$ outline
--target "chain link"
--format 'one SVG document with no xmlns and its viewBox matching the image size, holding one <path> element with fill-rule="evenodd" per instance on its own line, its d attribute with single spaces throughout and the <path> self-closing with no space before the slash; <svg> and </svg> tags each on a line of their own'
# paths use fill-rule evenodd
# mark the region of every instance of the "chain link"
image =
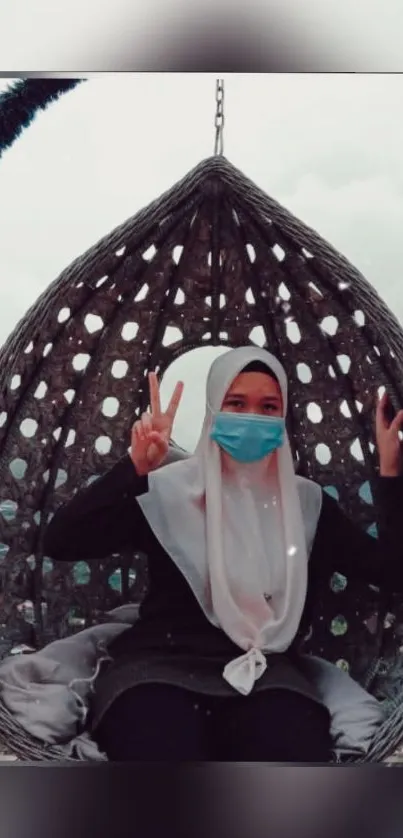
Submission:
<svg viewBox="0 0 403 838">
<path fill-rule="evenodd" d="M 214 154 L 222 156 L 224 149 L 223 140 L 224 116 L 224 79 L 217 79 L 216 84 L 216 108 L 215 123 L 216 133 Z"/>
</svg>

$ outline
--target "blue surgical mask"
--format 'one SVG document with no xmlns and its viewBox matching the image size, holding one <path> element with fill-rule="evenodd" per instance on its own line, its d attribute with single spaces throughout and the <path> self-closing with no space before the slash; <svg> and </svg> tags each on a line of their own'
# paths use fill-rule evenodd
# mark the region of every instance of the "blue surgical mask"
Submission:
<svg viewBox="0 0 403 838">
<path fill-rule="evenodd" d="M 229 412 L 221 412 L 216 414 L 210 434 L 211 439 L 213 440 L 234 459 L 242 463 L 252 463 L 262 459 L 283 445 L 285 432 L 285 420 L 281 417 L 271 417 L 252 414 L 241 414 Z"/>
</svg>

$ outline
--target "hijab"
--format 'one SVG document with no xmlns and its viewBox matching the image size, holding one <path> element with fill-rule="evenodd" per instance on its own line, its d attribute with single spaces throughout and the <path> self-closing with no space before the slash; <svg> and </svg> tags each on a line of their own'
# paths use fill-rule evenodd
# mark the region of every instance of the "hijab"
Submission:
<svg viewBox="0 0 403 838">
<path fill-rule="evenodd" d="M 247 695 L 267 667 L 265 654 L 286 652 L 297 634 L 307 595 L 308 560 L 321 510 L 322 492 L 317 484 L 295 475 L 291 449 L 287 432 L 283 445 L 272 454 L 255 463 L 242 464 L 232 459 L 230 471 L 223 469 L 221 448 L 209 437 L 215 417 L 220 411 L 226 394 L 233 381 L 251 362 L 261 362 L 274 374 L 280 384 L 285 416 L 287 409 L 287 377 L 280 362 L 265 350 L 250 346 L 230 350 L 215 360 L 209 371 L 206 390 L 206 411 L 200 439 L 194 454 L 183 460 L 171 463 L 149 474 L 148 492 L 136 499 L 157 539 L 185 577 L 208 620 L 223 630 L 244 653 L 225 666 L 222 677 L 241 693 Z"/>
</svg>

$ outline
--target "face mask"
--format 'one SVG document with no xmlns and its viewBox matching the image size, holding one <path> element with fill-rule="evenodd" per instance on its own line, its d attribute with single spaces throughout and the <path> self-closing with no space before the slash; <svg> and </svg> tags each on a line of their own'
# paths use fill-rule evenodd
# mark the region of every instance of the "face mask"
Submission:
<svg viewBox="0 0 403 838">
<path fill-rule="evenodd" d="M 220 412 L 215 417 L 210 436 L 215 442 L 235 460 L 244 463 L 252 463 L 260 460 L 283 445 L 285 430 L 285 420 L 281 417 L 269 417 L 252 414 L 240 414 L 228 412 Z"/>
</svg>

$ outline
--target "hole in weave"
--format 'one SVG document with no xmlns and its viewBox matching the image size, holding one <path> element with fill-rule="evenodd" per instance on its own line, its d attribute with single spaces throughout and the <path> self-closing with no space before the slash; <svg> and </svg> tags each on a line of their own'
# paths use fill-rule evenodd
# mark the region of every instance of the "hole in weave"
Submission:
<svg viewBox="0 0 403 838">
<path fill-rule="evenodd" d="M 182 289 L 178 289 L 174 300 L 174 304 L 177 305 L 183 305 L 185 301 L 185 295 Z"/>
<path fill-rule="evenodd" d="M 301 333 L 298 324 L 293 321 L 287 321 L 285 325 L 286 325 L 286 333 L 287 337 L 292 344 L 297 345 L 301 340 Z"/>
<path fill-rule="evenodd" d="M 245 295 L 245 299 L 248 304 L 253 305 L 256 303 L 254 295 L 251 289 L 252 288 L 248 288 Z"/>
<path fill-rule="evenodd" d="M 46 344 L 43 351 L 43 357 L 47 357 L 50 353 L 53 347 L 53 343 L 50 342 Z"/>
<path fill-rule="evenodd" d="M 86 353 L 79 353 L 73 357 L 72 364 L 74 369 L 81 372 L 85 370 L 90 360 L 90 355 Z"/>
<path fill-rule="evenodd" d="M 224 294 L 220 294 L 219 301 L 219 305 L 220 309 L 224 308 L 226 304 L 226 297 Z"/>
<path fill-rule="evenodd" d="M 157 252 L 157 250 L 154 244 L 152 244 L 144 253 L 143 251 L 142 257 L 147 261 L 152 261 L 154 258 Z"/>
<path fill-rule="evenodd" d="M 139 302 L 145 299 L 146 298 L 149 291 L 149 286 L 146 282 L 141 288 L 137 294 L 134 299 L 134 302 Z"/>
<path fill-rule="evenodd" d="M 0 510 L 1 514 L 5 520 L 9 520 L 11 521 L 15 519 L 17 513 L 18 505 L 15 501 L 8 499 L 3 500 L 0 505 Z"/>
<path fill-rule="evenodd" d="M 116 416 L 119 410 L 120 404 L 117 398 L 113 397 L 108 397 L 104 399 L 102 406 L 102 413 L 106 416 L 112 418 Z"/>
<path fill-rule="evenodd" d="M 9 468 L 14 478 L 18 480 L 24 478 L 27 468 L 27 462 L 20 458 L 15 458 L 9 463 Z"/>
<path fill-rule="evenodd" d="M 266 345 L 266 338 L 264 330 L 262 326 L 256 326 L 249 332 L 249 340 L 255 344 L 262 348 Z"/>
<path fill-rule="evenodd" d="M 361 485 L 359 489 L 359 497 L 366 503 L 373 506 L 373 497 L 369 481 L 367 481 Z"/>
<path fill-rule="evenodd" d="M 297 363 L 297 375 L 300 381 L 305 384 L 309 384 L 312 380 L 312 373 L 310 367 L 305 363 Z"/>
<path fill-rule="evenodd" d="M 183 245 L 179 245 L 175 246 L 172 252 L 173 261 L 174 261 L 176 265 L 178 265 L 180 261 L 183 251 Z"/>
<path fill-rule="evenodd" d="M 69 307 L 64 307 L 59 311 L 57 319 L 59 323 L 63 323 L 67 321 L 70 317 L 71 315 L 71 311 Z"/>
<path fill-rule="evenodd" d="M 96 282 L 95 287 L 98 288 L 102 287 L 108 279 L 109 278 L 108 275 L 105 275 L 102 277 Z"/>
<path fill-rule="evenodd" d="M 285 301 L 289 301 L 291 297 L 291 293 L 283 281 L 279 286 L 278 289 L 278 294 L 281 299 Z"/>
<path fill-rule="evenodd" d="M 24 351 L 24 354 L 30 354 L 32 351 L 34 347 L 33 341 L 30 341 L 30 342 L 27 346 Z"/>
<path fill-rule="evenodd" d="M 327 315 L 320 323 L 320 329 L 326 334 L 330 336 L 334 336 L 338 329 L 339 323 L 336 317 L 332 315 Z"/>
<path fill-rule="evenodd" d="M 336 662 L 336 666 L 343 671 L 347 673 L 351 672 L 350 671 L 350 665 L 348 661 L 344 659 L 338 659 Z"/>
<path fill-rule="evenodd" d="M 5 543 L 0 542 L 0 562 L 2 562 L 5 558 L 6 557 L 8 552 L 9 552 L 9 545 L 3 544 Z"/>
<path fill-rule="evenodd" d="M 350 286 L 350 283 L 344 280 L 340 280 L 338 284 L 338 289 L 341 291 L 347 290 Z"/>
<path fill-rule="evenodd" d="M 204 334 L 203 333 L 202 340 L 206 341 L 211 339 L 211 332 L 208 332 Z"/>
<path fill-rule="evenodd" d="M 355 402 L 356 408 L 359 413 L 361 413 L 363 409 L 363 404 L 359 401 L 356 400 Z"/>
<path fill-rule="evenodd" d="M 54 564 L 52 560 L 48 557 L 44 557 L 43 563 L 42 566 L 42 575 L 44 576 L 52 572 L 54 568 Z"/>
<path fill-rule="evenodd" d="M 136 338 L 138 333 L 139 327 L 138 323 L 131 321 L 124 324 L 121 332 L 122 338 L 126 341 L 130 341 Z"/>
<path fill-rule="evenodd" d="M 48 385 L 43 381 L 41 381 L 38 386 L 34 394 L 35 399 L 40 399 L 44 398 L 46 394 L 48 389 Z"/>
<path fill-rule="evenodd" d="M 101 435 L 96 439 L 95 443 L 95 447 L 98 453 L 102 455 L 107 455 L 110 451 L 112 446 L 112 442 L 110 438 L 105 435 Z"/>
<path fill-rule="evenodd" d="M 36 434 L 38 427 L 38 421 L 27 418 L 21 422 L 20 426 L 20 430 L 22 435 L 27 438 L 32 438 Z"/>
<path fill-rule="evenodd" d="M 118 568 L 109 576 L 108 581 L 108 585 L 115 591 L 122 594 L 122 572 L 120 568 Z"/>
<path fill-rule="evenodd" d="M 90 582 L 91 576 L 91 570 L 87 562 L 81 561 L 74 564 L 72 572 L 74 581 L 76 585 L 86 585 Z"/>
<path fill-rule="evenodd" d="M 315 456 L 318 462 L 323 465 L 327 465 L 332 459 L 332 455 L 330 449 L 327 445 L 323 443 L 319 443 L 315 449 Z"/>
<path fill-rule="evenodd" d="M 34 610 L 34 606 L 32 600 L 26 600 L 17 606 L 18 611 L 26 622 L 31 625 L 34 625 L 35 621 Z M 42 605 L 42 609 L 43 615 L 46 611 L 46 605 L 44 602 Z"/>
<path fill-rule="evenodd" d="M 166 327 L 162 341 L 162 346 L 168 346 L 173 344 L 178 341 L 183 340 L 183 332 L 177 327 L 169 326 Z"/>
<path fill-rule="evenodd" d="M 58 426 L 53 432 L 53 436 L 56 441 L 57 441 L 61 438 L 60 437 L 62 430 L 61 426 Z"/>
<path fill-rule="evenodd" d="M 35 570 L 36 564 L 35 556 L 32 554 L 26 558 L 26 561 L 31 571 Z"/>
<path fill-rule="evenodd" d="M 330 377 L 334 379 L 336 378 L 336 373 L 332 365 L 329 365 L 328 368 L 328 372 Z"/>
<path fill-rule="evenodd" d="M 76 392 L 74 389 L 70 388 L 63 393 L 63 395 L 66 401 L 70 404 L 72 403 L 75 397 Z"/>
<path fill-rule="evenodd" d="M 123 360 L 116 360 L 112 365 L 111 369 L 111 373 L 113 377 L 117 379 L 121 379 L 125 377 L 129 369 L 129 366 L 127 362 Z"/>
<path fill-rule="evenodd" d="M 381 355 L 381 351 L 380 353 L 379 347 L 374 345 L 374 350 L 378 357 L 382 356 Z"/>
<path fill-rule="evenodd" d="M 314 258 L 313 254 L 309 252 L 306 248 L 302 247 L 302 254 L 306 257 L 304 258 L 310 259 Z"/>
<path fill-rule="evenodd" d="M 68 476 L 66 471 L 63 469 L 58 469 L 55 480 L 55 484 L 54 484 L 56 489 L 65 484 Z"/>
<path fill-rule="evenodd" d="M 84 628 L 86 624 L 86 620 L 84 615 L 82 609 L 77 606 L 73 606 L 75 607 L 70 608 L 68 613 L 67 620 L 68 625 L 72 628 Z"/>
<path fill-rule="evenodd" d="M 338 573 L 334 573 L 330 580 L 330 587 L 333 593 L 339 593 L 345 590 L 347 586 L 347 578 L 343 575 Z"/>
<path fill-rule="evenodd" d="M 219 334 L 219 338 L 222 340 L 228 340 L 228 332 L 220 332 Z"/>
<path fill-rule="evenodd" d="M 314 402 L 310 402 L 307 407 L 307 414 L 308 418 L 312 423 L 316 424 L 320 423 L 323 419 L 323 414 L 320 406 Z"/>
<path fill-rule="evenodd" d="M 4 427 L 2 426 L 6 423 L 8 414 L 4 411 L 3 410 L 0 414 L 0 427 Z"/>
<path fill-rule="evenodd" d="M 374 521 L 367 529 L 367 533 L 373 538 L 378 538 L 378 528 L 375 522 Z"/>
<path fill-rule="evenodd" d="M 68 432 L 64 446 L 65 448 L 69 447 L 74 444 L 76 437 L 76 432 L 74 429 L 70 429 Z"/>
<path fill-rule="evenodd" d="M 356 310 L 354 313 L 353 317 L 355 322 L 357 326 L 362 327 L 365 325 L 365 315 L 363 311 L 361 310 Z"/>
<path fill-rule="evenodd" d="M 350 451 L 353 458 L 359 462 L 363 462 L 364 461 L 364 457 L 362 447 L 359 438 L 356 438 L 353 442 L 350 447 Z"/>
<path fill-rule="evenodd" d="M 15 390 L 19 388 L 21 384 L 21 377 L 18 373 L 11 378 L 10 387 L 11 390 Z"/>
<path fill-rule="evenodd" d="M 347 633 L 348 629 L 348 623 L 346 619 L 343 615 L 339 615 L 332 620 L 330 628 L 331 632 L 334 636 L 341 636 Z"/>
<path fill-rule="evenodd" d="M 321 298 L 323 298 L 323 294 L 321 290 L 311 281 L 308 283 L 308 287 L 312 289 L 316 295 L 320 297 Z"/>
<path fill-rule="evenodd" d="M 343 374 L 348 374 L 349 371 L 351 366 L 351 361 L 350 357 L 344 354 L 337 356 L 337 361 L 340 368 Z"/>
<path fill-rule="evenodd" d="M 272 247 L 272 251 L 274 255 L 279 262 L 283 261 L 285 257 L 285 252 L 281 246 L 277 244 L 276 244 Z"/>
<path fill-rule="evenodd" d="M 340 405 L 340 411 L 345 418 L 351 418 L 352 414 L 349 406 L 346 400 L 344 400 Z"/>
<path fill-rule="evenodd" d="M 85 327 L 90 334 L 92 334 L 102 329 L 104 325 L 103 319 L 99 315 L 91 314 L 91 313 L 86 315 L 84 322 Z"/>
<path fill-rule="evenodd" d="M 324 491 L 331 497 L 338 501 L 339 501 L 339 494 L 338 489 L 334 486 L 329 485 L 324 487 Z"/>
<path fill-rule="evenodd" d="M 247 243 L 246 246 L 247 253 L 249 257 L 250 263 L 254 263 L 256 259 L 256 252 L 254 247 L 251 243 Z"/>
</svg>

